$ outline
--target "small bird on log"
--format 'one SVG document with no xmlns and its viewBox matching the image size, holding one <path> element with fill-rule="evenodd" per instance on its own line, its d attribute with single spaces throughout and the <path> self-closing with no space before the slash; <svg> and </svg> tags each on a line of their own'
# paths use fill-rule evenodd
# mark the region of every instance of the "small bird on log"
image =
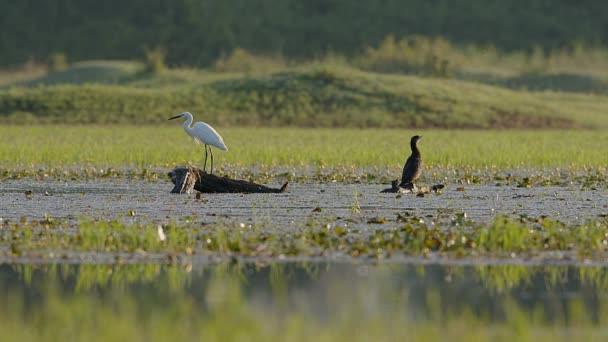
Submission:
<svg viewBox="0 0 608 342">
<path fill-rule="evenodd" d="M 204 122 L 196 122 L 191 128 L 190 125 L 192 124 L 193 118 L 192 114 L 188 112 L 184 112 L 176 116 L 169 118 L 169 120 L 185 117 L 187 118 L 183 125 L 184 129 L 188 135 L 192 137 L 197 144 L 203 143 L 205 147 L 205 155 L 203 171 L 206 172 L 207 154 L 207 147 L 211 156 L 211 174 L 213 174 L 213 154 L 211 148 L 213 146 L 225 151 L 229 151 L 222 138 L 213 127 Z"/>
<path fill-rule="evenodd" d="M 412 153 L 408 158 L 404 166 L 401 181 L 398 187 L 409 188 L 414 186 L 414 181 L 420 177 L 422 170 L 422 158 L 419 150 L 417 146 L 417 142 L 423 137 L 416 135 L 411 138 L 410 145 Z"/>
</svg>

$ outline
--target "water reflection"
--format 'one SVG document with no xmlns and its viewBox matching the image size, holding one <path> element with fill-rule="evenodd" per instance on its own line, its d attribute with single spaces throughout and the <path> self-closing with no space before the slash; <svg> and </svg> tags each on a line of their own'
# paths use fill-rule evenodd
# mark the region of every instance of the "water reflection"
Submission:
<svg viewBox="0 0 608 342">
<path fill-rule="evenodd" d="M 1 341 L 48 338 L 62 340 L 179 340 L 183 339 L 232 340 L 245 337 L 249 340 L 283 340 L 288 337 L 298 341 L 318 338 L 360 340 L 378 339 L 451 340 L 466 339 L 493 340 L 545 336 L 557 339 L 579 338 L 605 340 L 608 334 L 602 327 L 608 323 L 607 307 L 608 269 L 596 267 L 457 266 L 385 264 L 381 265 L 329 264 L 279 264 L 268 266 L 249 264 L 229 264 L 198 266 L 184 265 L 165 266 L 161 265 L 0 265 L 0 337 Z"/>
</svg>

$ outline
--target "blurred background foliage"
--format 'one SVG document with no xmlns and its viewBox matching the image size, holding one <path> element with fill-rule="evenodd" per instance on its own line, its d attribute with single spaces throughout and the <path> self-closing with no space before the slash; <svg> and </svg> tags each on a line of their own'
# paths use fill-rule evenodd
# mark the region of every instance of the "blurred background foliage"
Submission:
<svg viewBox="0 0 608 342">
<path fill-rule="evenodd" d="M 521 51 L 541 53 L 564 48 L 571 52 L 583 46 L 598 46 L 606 43 L 608 36 L 608 2 L 589 0 L 574 1 L 560 0 L 503 1 L 495 0 L 391 0 L 367 1 L 339 0 L 154 0 L 105 0 L 21 0 L 0 2 L 0 66 L 18 66 L 30 60 L 41 62 L 63 52 L 71 62 L 95 59 L 133 59 L 142 57 L 142 50 L 148 47 L 163 48 L 168 66 L 213 66 L 221 56 L 227 56 L 238 47 L 259 55 L 284 56 L 291 60 L 308 59 L 335 53 L 349 57 L 371 52 L 367 50 L 391 34 L 398 41 L 405 36 L 418 35 L 444 39 L 460 46 L 470 45 L 483 46 L 505 52 Z M 442 61 L 438 60 L 435 72 L 441 72 Z"/>
</svg>

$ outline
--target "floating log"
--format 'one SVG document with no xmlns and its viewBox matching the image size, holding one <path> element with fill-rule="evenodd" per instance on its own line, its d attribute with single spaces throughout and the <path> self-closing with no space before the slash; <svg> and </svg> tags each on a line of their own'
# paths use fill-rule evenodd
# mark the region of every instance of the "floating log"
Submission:
<svg viewBox="0 0 608 342">
<path fill-rule="evenodd" d="M 179 166 L 170 171 L 168 175 L 175 186 L 170 193 L 184 194 L 185 193 L 189 194 L 196 190 L 203 193 L 284 193 L 287 189 L 288 181 L 279 189 L 273 188 L 242 180 L 236 180 L 225 177 L 222 177 L 210 174 L 198 168 Z"/>
</svg>

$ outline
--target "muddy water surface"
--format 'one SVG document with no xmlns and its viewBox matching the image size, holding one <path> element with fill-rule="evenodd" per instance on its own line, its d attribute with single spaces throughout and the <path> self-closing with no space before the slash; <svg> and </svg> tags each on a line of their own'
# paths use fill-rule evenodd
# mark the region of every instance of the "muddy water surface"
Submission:
<svg viewBox="0 0 608 342">
<path fill-rule="evenodd" d="M 3 220 L 40 219 L 48 215 L 53 218 L 74 222 L 81 217 L 97 219 L 115 219 L 127 222 L 189 222 L 203 224 L 220 220 L 240 222 L 247 224 L 268 223 L 281 227 L 304 224 L 312 220 L 328 224 L 342 224 L 364 228 L 382 226 L 369 221 L 384 222 L 383 228 L 397 225 L 397 215 L 415 216 L 429 223 L 456 215 L 464 215 L 474 221 L 490 221 L 498 212 L 516 216 L 524 215 L 535 217 L 543 215 L 573 223 L 595 218 L 608 212 L 608 192 L 600 190 L 581 190 L 577 187 L 542 187 L 522 188 L 503 186 L 475 186 L 447 185 L 441 194 L 427 194 L 423 197 L 407 194 L 379 193 L 388 185 L 376 184 L 290 184 L 288 193 L 279 194 L 202 194 L 198 200 L 196 194 L 184 195 L 169 194 L 173 184 L 166 182 L 154 183 L 130 180 L 70 182 L 4 181 L 0 188 L 0 216 Z"/>
</svg>

